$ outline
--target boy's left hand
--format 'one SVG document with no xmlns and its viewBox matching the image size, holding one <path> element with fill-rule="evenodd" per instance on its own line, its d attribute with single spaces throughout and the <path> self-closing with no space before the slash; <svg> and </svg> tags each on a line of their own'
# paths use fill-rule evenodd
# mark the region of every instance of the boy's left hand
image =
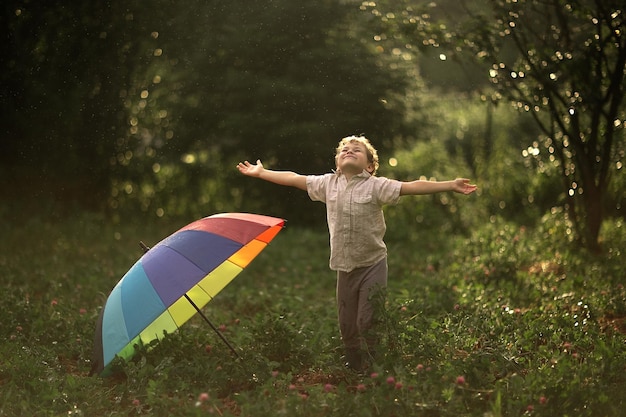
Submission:
<svg viewBox="0 0 626 417">
<path fill-rule="evenodd" d="M 472 193 L 477 190 L 477 186 L 472 184 L 470 184 L 470 180 L 468 179 L 462 178 L 458 178 L 453 181 L 453 190 L 454 192 L 461 193 L 467 195 Z"/>
</svg>

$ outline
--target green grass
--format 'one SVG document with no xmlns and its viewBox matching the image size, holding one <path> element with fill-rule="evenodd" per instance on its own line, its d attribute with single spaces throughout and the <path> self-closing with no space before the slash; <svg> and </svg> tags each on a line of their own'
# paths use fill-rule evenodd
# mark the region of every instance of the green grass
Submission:
<svg viewBox="0 0 626 417">
<path fill-rule="evenodd" d="M 124 365 L 113 378 L 88 377 L 95 322 L 110 290 L 141 254 L 139 239 L 151 245 L 182 225 L 134 222 L 112 225 L 98 215 L 80 214 L 73 217 L 24 220 L 4 210 L 0 233 L 0 267 L 3 289 L 0 299 L 0 416 L 130 416 L 134 415 L 177 416 L 222 415 L 259 416 L 291 415 L 306 416 L 614 416 L 623 414 L 626 377 L 626 289 L 620 258 L 626 249 L 625 228 L 621 222 L 610 222 L 603 232 L 606 255 L 596 258 L 589 257 L 560 240 L 566 226 L 552 218 L 545 219 L 542 227 L 532 231 L 498 221 L 481 227 L 468 237 L 446 236 L 433 231 L 402 240 L 388 237 L 390 281 L 383 325 L 384 335 L 380 357 L 371 374 L 359 375 L 342 368 L 334 299 L 335 274 L 327 269 L 328 246 L 325 230 L 307 231 L 289 225 L 256 260 L 203 310 L 242 355 L 238 360 L 200 318 L 194 318 L 179 331 Z"/>
</svg>

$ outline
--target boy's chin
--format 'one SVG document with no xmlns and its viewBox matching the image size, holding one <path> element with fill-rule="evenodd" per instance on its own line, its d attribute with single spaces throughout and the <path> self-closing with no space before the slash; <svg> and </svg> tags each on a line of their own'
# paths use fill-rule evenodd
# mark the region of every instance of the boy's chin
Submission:
<svg viewBox="0 0 626 417">
<path fill-rule="evenodd" d="M 364 168 L 361 167 L 357 164 L 349 162 L 342 164 L 342 166 L 337 168 L 340 171 L 345 172 L 349 172 L 358 173 L 362 172 Z"/>
</svg>

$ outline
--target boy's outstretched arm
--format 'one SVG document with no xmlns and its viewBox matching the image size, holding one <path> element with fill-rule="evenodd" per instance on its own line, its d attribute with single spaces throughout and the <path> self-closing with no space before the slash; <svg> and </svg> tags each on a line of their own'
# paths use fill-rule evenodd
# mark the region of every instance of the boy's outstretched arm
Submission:
<svg viewBox="0 0 626 417">
<path fill-rule="evenodd" d="M 402 182 L 400 195 L 418 195 L 431 194 L 441 192 L 451 191 L 464 194 L 471 194 L 477 189 L 477 185 L 472 185 L 468 179 L 462 178 L 458 178 L 450 181 L 433 181 L 417 180 L 409 182 Z"/>
<path fill-rule="evenodd" d="M 306 176 L 289 171 L 273 171 L 264 168 L 260 160 L 257 160 L 256 164 L 252 164 L 247 161 L 241 162 L 236 166 L 240 172 L 245 175 L 262 179 L 276 184 L 294 187 L 305 191 L 307 190 L 306 181 Z"/>
</svg>

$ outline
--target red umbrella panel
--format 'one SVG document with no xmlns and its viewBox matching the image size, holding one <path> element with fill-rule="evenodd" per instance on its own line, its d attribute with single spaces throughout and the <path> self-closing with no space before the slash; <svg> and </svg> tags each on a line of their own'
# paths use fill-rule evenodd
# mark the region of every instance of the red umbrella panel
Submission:
<svg viewBox="0 0 626 417">
<path fill-rule="evenodd" d="M 201 219 L 184 227 L 160 242 L 142 256 L 114 287 L 104 306 L 97 324 L 94 346 L 92 373 L 102 374 L 116 356 L 127 359 L 135 353 L 136 346 L 145 345 L 155 340 L 161 340 L 166 334 L 174 332 L 210 301 L 252 261 L 284 227 L 285 220 L 277 218 L 247 213 L 223 213 Z"/>
</svg>

